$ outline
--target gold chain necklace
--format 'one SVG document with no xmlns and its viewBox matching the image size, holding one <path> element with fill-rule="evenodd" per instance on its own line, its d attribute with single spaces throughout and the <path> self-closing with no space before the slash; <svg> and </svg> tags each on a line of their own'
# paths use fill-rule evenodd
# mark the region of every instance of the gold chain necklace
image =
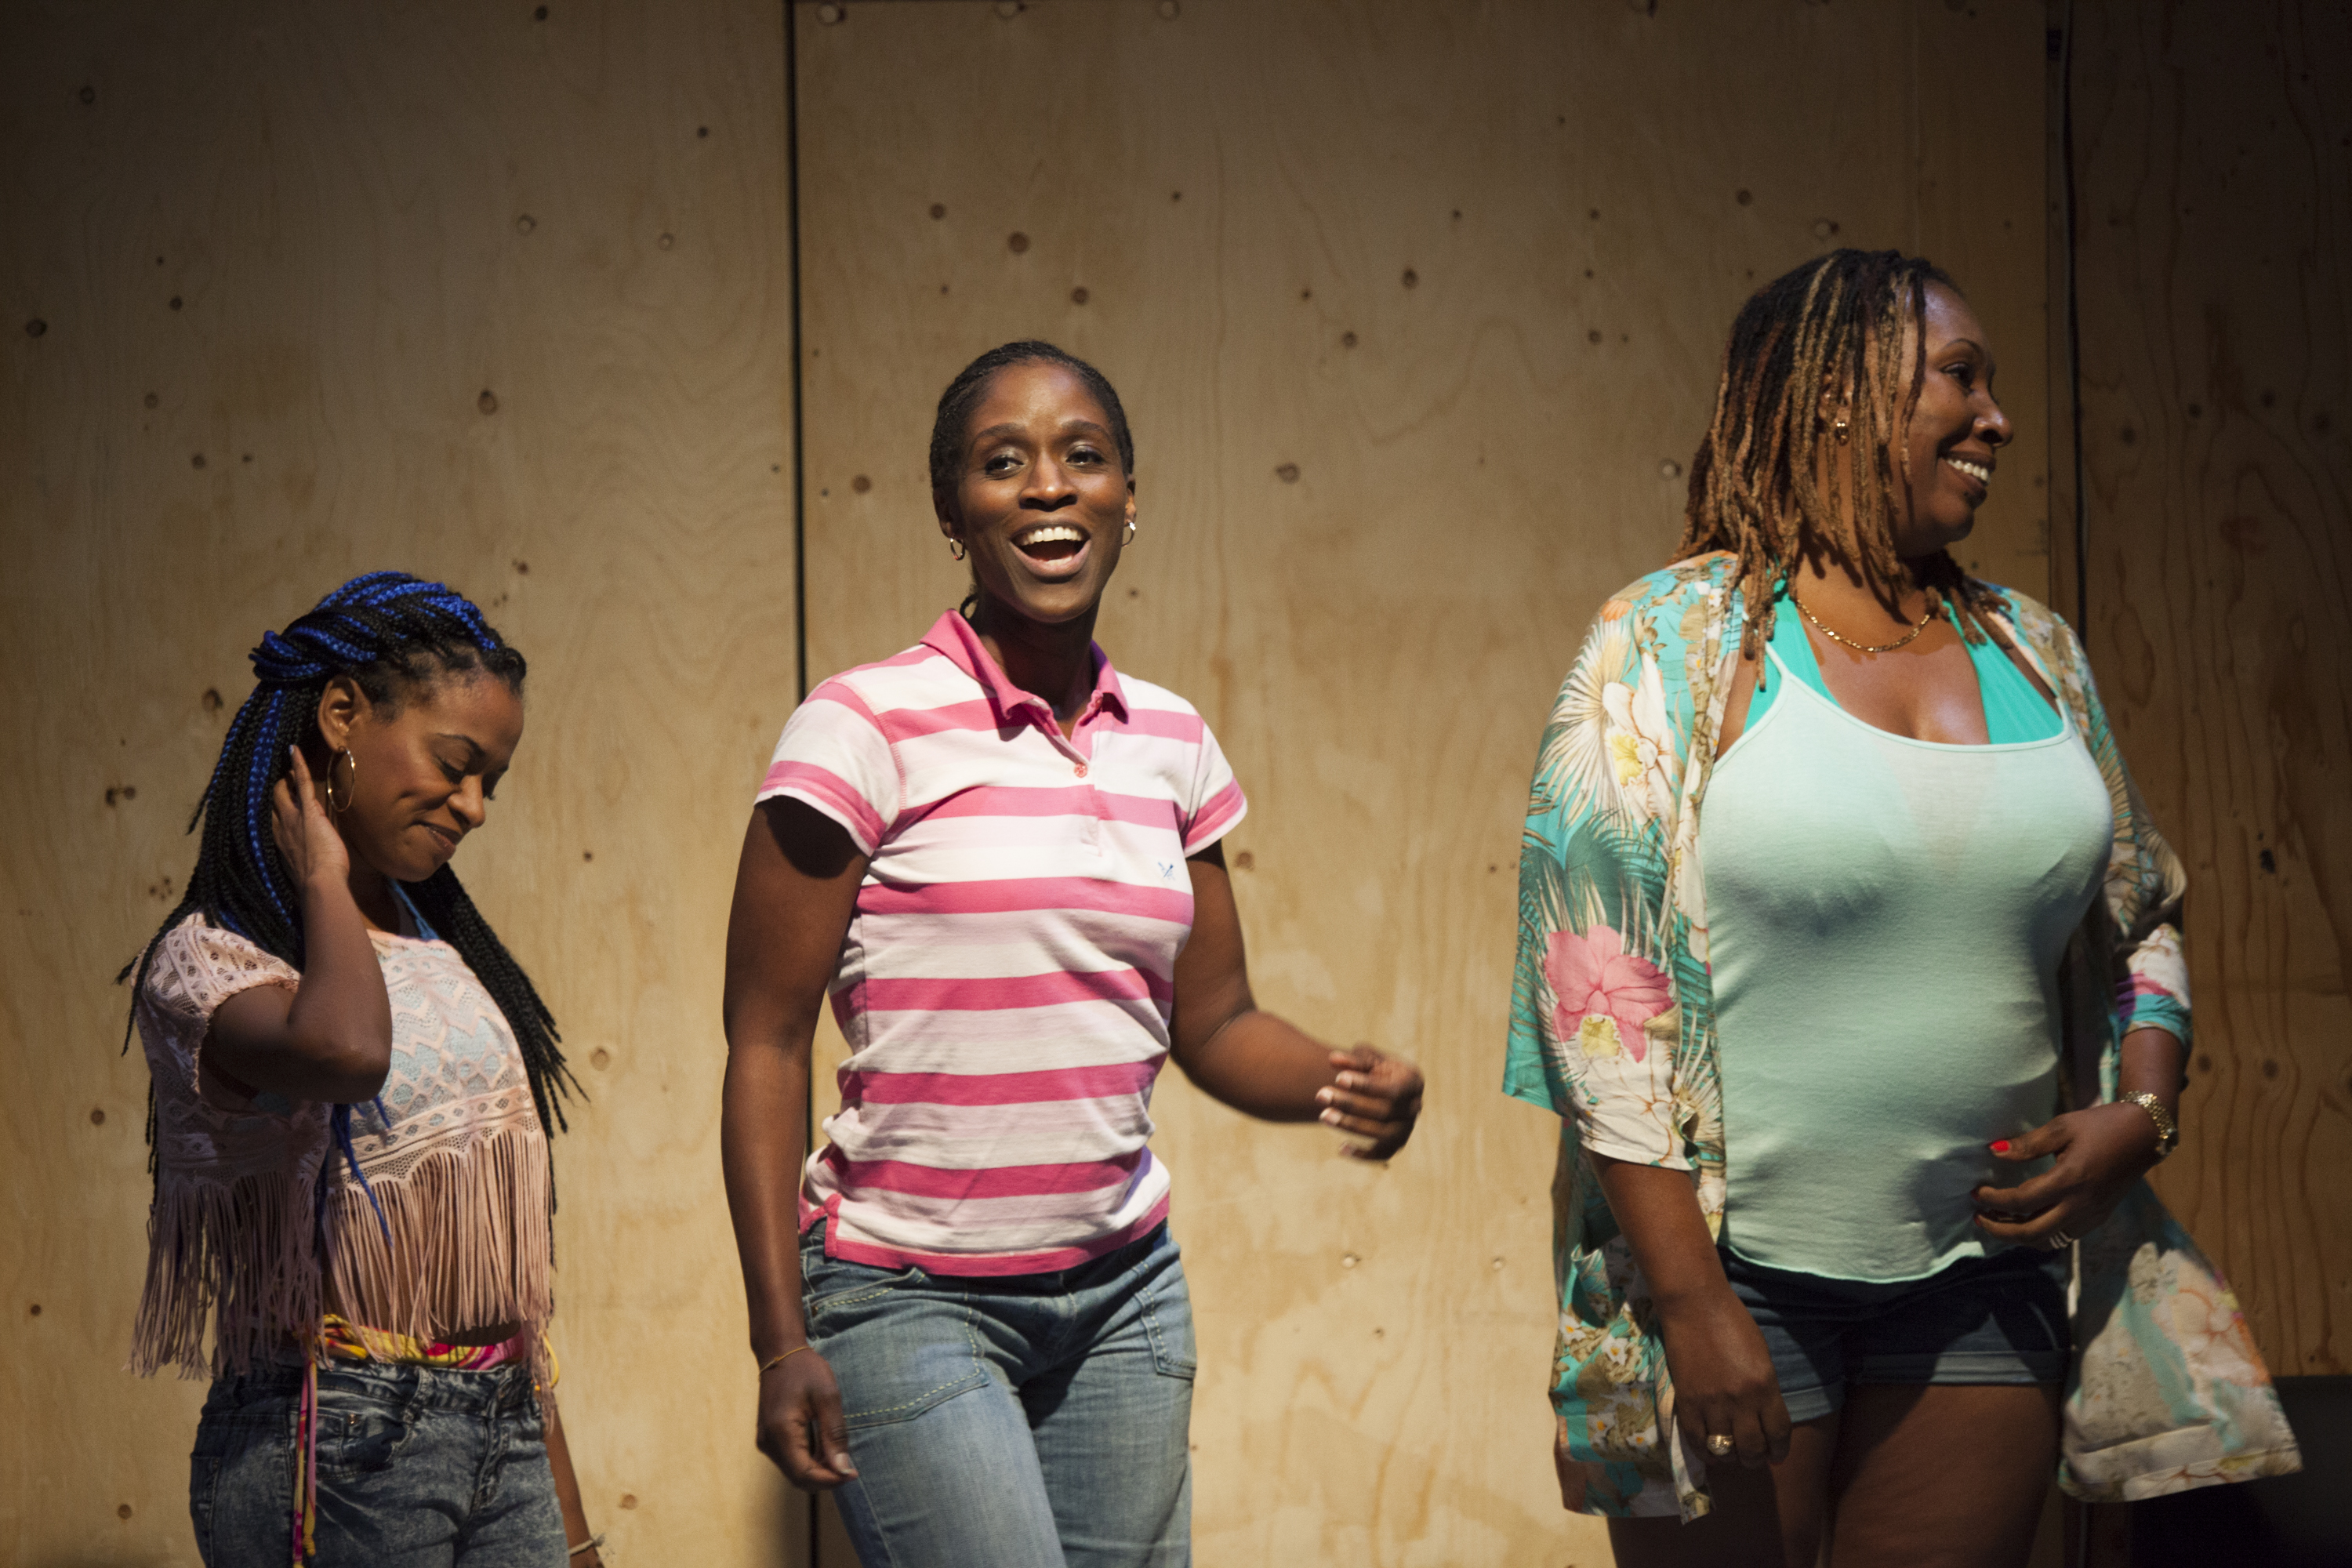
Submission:
<svg viewBox="0 0 2352 1568">
<path fill-rule="evenodd" d="M 1823 635 L 1838 644 L 1859 652 L 1875 654 L 1895 651 L 1907 646 L 1941 615 L 1941 605 L 1931 597 L 1927 612 L 1918 623 L 1911 626 L 1906 634 L 1895 641 L 1885 645 L 1868 645 L 1847 638 L 1824 624 L 1798 599 L 1791 589 L 1790 598 L 1805 620 Z"/>
</svg>

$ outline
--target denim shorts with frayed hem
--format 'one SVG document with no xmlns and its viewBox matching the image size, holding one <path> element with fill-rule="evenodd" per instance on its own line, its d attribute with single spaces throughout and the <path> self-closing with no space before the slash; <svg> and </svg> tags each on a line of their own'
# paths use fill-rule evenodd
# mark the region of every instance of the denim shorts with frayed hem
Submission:
<svg viewBox="0 0 2352 1568">
<path fill-rule="evenodd" d="M 1816 1420 L 1842 1407 L 1848 1383 L 1934 1384 L 2038 1384 L 2063 1381 L 2072 1352 L 2066 1298 L 2070 1261 L 2065 1254 L 2019 1248 L 1959 1262 L 1921 1279 L 1884 1283 L 1831 1279 L 1762 1267 L 1725 1249 L 1719 1252 L 1727 1279 L 1762 1331 L 1791 1422 Z"/>
</svg>

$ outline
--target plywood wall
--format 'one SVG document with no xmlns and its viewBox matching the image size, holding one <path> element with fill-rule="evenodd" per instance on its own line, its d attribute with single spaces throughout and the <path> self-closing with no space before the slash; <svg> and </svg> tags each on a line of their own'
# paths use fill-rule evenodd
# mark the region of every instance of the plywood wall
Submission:
<svg viewBox="0 0 2352 1568">
<path fill-rule="evenodd" d="M 1409 0 L 795 5 L 801 59 L 810 668 L 815 676 L 908 647 L 963 589 L 931 521 L 923 460 L 933 399 L 956 368 L 999 341 L 1043 335 L 1094 360 L 1118 383 L 1136 426 L 1140 524 L 1099 629 L 1121 667 L 1174 687 L 1204 710 L 1254 801 L 1231 846 L 1259 998 L 1338 1041 L 1367 1038 L 1420 1058 L 1433 1085 L 1420 1137 L 1388 1171 L 1341 1163 L 1319 1131 L 1250 1125 L 1168 1078 L 1156 1105 L 1203 1344 L 1195 1428 L 1198 1556 L 1209 1563 L 1603 1563 L 1601 1526 L 1560 1514 L 1549 1454 L 1550 1119 L 1498 1095 L 1524 790 L 1549 700 L 1601 597 L 1666 557 L 1731 314 L 1756 284 L 1836 243 L 1924 249 L 1958 274 L 1990 328 L 2018 439 L 1967 558 L 2037 595 L 2046 578 L 2042 8 L 2033 4 L 1830 5 L 1522 0 L 1438 6 Z"/>
<path fill-rule="evenodd" d="M 118 1055 L 124 998 L 110 981 L 173 899 L 194 856 L 183 828 L 248 676 L 245 650 L 353 572 L 391 565 L 444 577 L 475 595 L 533 662 L 527 736 L 490 821 L 459 868 L 555 1006 L 593 1102 L 559 1146 L 559 1319 L 566 1408 L 591 1510 L 622 1563 L 794 1562 L 801 1508 L 749 1446 L 753 1380 L 717 1164 L 718 996 L 726 900 L 748 793 L 794 699 L 783 13 L 771 0 L 318 5 L 116 3 L 7 5 L 0 34 L 0 784 L 15 828 L 0 837 L 0 1176 L 6 1240 L 0 1242 L 0 1562 L 33 1564 L 193 1564 L 185 1469 L 201 1384 L 131 1379 L 121 1367 L 143 1256 L 145 1068 Z"/>
<path fill-rule="evenodd" d="M 2073 50 L 2084 450 L 2088 486 L 2089 646 L 2123 745 L 2158 821 L 2189 864 L 2189 940 L 2198 1030 L 2180 1150 L 2157 1184 L 2233 1279 L 2271 1367 L 2282 1375 L 2352 1373 L 2352 725 L 2344 693 L 2352 658 L 2352 296 L 2345 270 L 2352 233 L 2352 22 L 2342 6 L 2297 1 L 2150 5 L 2101 0 L 2078 5 Z"/>
</svg>

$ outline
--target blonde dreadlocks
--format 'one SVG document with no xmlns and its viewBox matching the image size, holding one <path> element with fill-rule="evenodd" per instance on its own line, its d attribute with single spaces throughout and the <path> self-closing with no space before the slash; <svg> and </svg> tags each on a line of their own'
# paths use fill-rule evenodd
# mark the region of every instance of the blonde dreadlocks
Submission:
<svg viewBox="0 0 2352 1568">
<path fill-rule="evenodd" d="M 1719 549 L 1737 555 L 1744 608 L 1742 655 L 1757 658 L 1772 630 L 1775 593 L 1808 542 L 1824 544 L 1857 569 L 1876 597 L 1895 610 L 1903 565 L 1894 552 L 1894 531 L 1910 479 L 1907 439 L 1926 371 L 1925 290 L 1931 282 L 1958 291 L 1947 274 L 1926 260 L 1896 252 L 1839 249 L 1790 271 L 1751 295 L 1734 321 L 1710 426 L 1692 461 L 1685 527 L 1675 559 Z M 1998 606 L 1998 596 L 1940 550 L 1912 571 L 1969 642 L 1984 640 L 1980 614 Z M 1824 389 L 1850 394 L 1842 415 L 1850 426 L 1837 441 L 1820 408 Z"/>
</svg>

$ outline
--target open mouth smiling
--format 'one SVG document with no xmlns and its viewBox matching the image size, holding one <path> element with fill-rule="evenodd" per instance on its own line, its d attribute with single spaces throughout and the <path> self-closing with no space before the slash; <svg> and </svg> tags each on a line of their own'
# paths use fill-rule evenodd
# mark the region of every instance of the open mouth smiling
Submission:
<svg viewBox="0 0 2352 1568">
<path fill-rule="evenodd" d="M 1085 530 L 1074 524 L 1056 522 L 1033 525 L 1016 531 L 1012 542 L 1021 553 L 1035 565 L 1056 573 L 1074 567 L 1087 551 L 1088 536 Z"/>
<path fill-rule="evenodd" d="M 1991 465 L 1969 458 L 1948 455 L 1942 459 L 1968 477 L 1974 479 L 1979 487 L 1989 487 L 1993 470 Z"/>
</svg>

